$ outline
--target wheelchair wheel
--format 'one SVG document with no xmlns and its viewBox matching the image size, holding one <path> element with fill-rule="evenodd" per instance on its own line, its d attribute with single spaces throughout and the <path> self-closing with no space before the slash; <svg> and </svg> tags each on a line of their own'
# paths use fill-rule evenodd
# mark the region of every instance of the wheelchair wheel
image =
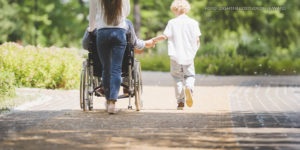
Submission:
<svg viewBox="0 0 300 150">
<path fill-rule="evenodd" d="M 88 79 L 87 68 L 88 70 L 87 65 L 87 64 L 85 61 L 85 64 L 82 73 L 83 71 L 83 82 L 82 80 L 83 87 L 83 91 L 82 95 L 83 93 L 82 98 L 83 98 L 82 101 L 82 107 L 83 111 L 86 111 L 88 106 L 88 94 L 89 96 L 88 91 L 88 81 L 87 77 Z"/>
<path fill-rule="evenodd" d="M 93 98 L 95 83 L 93 72 L 93 66 L 91 65 L 87 67 L 88 69 L 88 73 L 87 71 L 88 76 L 87 81 L 88 79 L 88 107 L 89 111 L 92 111 L 93 109 Z"/>
<path fill-rule="evenodd" d="M 83 104 L 84 98 L 83 94 L 84 96 L 84 81 L 85 83 L 84 78 L 84 74 L 86 66 L 86 61 L 84 61 L 82 65 L 81 73 L 80 82 L 80 108 L 83 109 Z"/>
<path fill-rule="evenodd" d="M 142 95 L 142 85 L 141 66 L 140 62 L 135 60 L 134 71 L 134 88 L 135 100 L 136 110 L 139 111 L 142 109 L 143 105 L 142 98 L 141 99 Z"/>
<path fill-rule="evenodd" d="M 90 69 L 86 61 L 83 66 L 83 70 L 82 71 L 83 75 L 82 80 L 82 98 L 82 107 L 83 111 L 93 110 L 91 109 L 93 109 L 92 105 L 93 101 L 93 92 L 92 81 L 93 79 L 91 74 Z"/>
</svg>

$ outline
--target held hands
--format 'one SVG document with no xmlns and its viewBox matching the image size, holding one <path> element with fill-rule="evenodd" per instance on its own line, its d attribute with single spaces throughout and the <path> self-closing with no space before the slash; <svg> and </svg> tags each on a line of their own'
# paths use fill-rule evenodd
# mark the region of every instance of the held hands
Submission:
<svg viewBox="0 0 300 150">
<path fill-rule="evenodd" d="M 150 48 L 155 47 L 156 42 L 152 39 L 145 41 L 145 46 L 146 48 Z"/>
<path fill-rule="evenodd" d="M 155 47 L 156 43 L 162 41 L 169 39 L 166 37 L 168 36 L 162 35 L 155 37 L 147 41 L 146 40 L 146 44 L 145 47 L 148 48 Z"/>
<path fill-rule="evenodd" d="M 155 47 L 156 43 L 162 41 L 166 40 L 168 38 L 164 35 L 162 35 L 151 39 L 147 41 L 146 42 L 145 48 L 146 46 L 146 48 L 150 48 Z"/>
<path fill-rule="evenodd" d="M 150 40 L 145 41 L 145 46 L 146 48 L 150 48 L 155 47 L 156 42 L 155 44 L 154 40 L 150 39 Z M 135 54 L 142 54 L 143 52 L 143 50 L 135 49 L 134 53 L 135 51 Z"/>
<path fill-rule="evenodd" d="M 149 40 L 145 41 L 145 46 L 146 48 L 150 48 L 155 47 L 156 43 L 162 41 L 166 40 L 168 38 L 164 35 L 162 35 L 157 37 L 156 37 Z M 144 50 L 137 50 L 136 48 L 135 53 L 141 54 L 140 53 L 144 52 L 142 51 Z"/>
</svg>

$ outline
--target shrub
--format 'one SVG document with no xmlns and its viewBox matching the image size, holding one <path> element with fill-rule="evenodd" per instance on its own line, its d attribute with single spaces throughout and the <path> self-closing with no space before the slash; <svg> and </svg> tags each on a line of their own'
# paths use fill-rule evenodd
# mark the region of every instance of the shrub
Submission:
<svg viewBox="0 0 300 150">
<path fill-rule="evenodd" d="M 16 86 L 32 87 L 41 88 L 48 88 L 52 89 L 59 88 L 63 88 L 68 89 L 78 87 L 79 83 L 80 70 L 81 66 L 82 59 L 78 53 L 75 49 L 60 48 L 54 47 L 47 48 L 28 46 L 24 47 L 20 45 L 13 43 L 6 43 L 0 46 L 0 68 L 3 68 L 3 70 L 14 73 L 15 77 L 15 82 Z"/>
<path fill-rule="evenodd" d="M 14 74 L 10 72 L 5 71 L 4 72 L 2 68 L 1 69 L 2 71 L 0 73 L 0 100 L 6 97 L 10 97 L 15 95 L 15 86 L 14 88 L 15 79 Z"/>
<path fill-rule="evenodd" d="M 269 48 L 268 48 L 267 44 L 264 43 L 267 43 L 259 39 L 256 39 L 249 42 L 240 42 L 238 47 L 236 51 L 238 55 L 241 55 L 247 57 L 262 57 L 269 56 L 270 54 Z"/>
<path fill-rule="evenodd" d="M 200 46 L 200 50 L 197 52 L 197 56 L 208 55 L 220 56 L 218 55 L 221 53 L 219 47 L 214 43 L 208 43 Z"/>
<path fill-rule="evenodd" d="M 142 70 L 157 71 L 159 71 L 166 72 L 170 70 L 170 60 L 168 55 L 166 54 L 142 54 L 144 55 L 139 55 L 138 54 L 137 59 L 141 61 L 142 66 Z"/>
<path fill-rule="evenodd" d="M 207 57 L 202 56 L 195 59 L 195 68 L 197 73 L 205 74 L 224 75 L 294 75 L 299 74 L 300 70 L 300 60 L 298 59 L 295 60 L 291 59 L 278 59 L 270 57 L 249 58 L 241 56 L 232 57 L 228 56 L 222 56 L 218 57 L 212 56 L 205 56 Z"/>
<path fill-rule="evenodd" d="M 300 45 L 299 43 L 298 47 L 295 48 L 292 53 L 291 56 L 296 59 L 299 58 L 300 58 Z"/>
<path fill-rule="evenodd" d="M 289 58 L 279 59 L 276 57 L 264 57 L 250 58 L 243 56 L 235 56 L 223 55 L 219 56 L 207 55 L 196 56 L 195 61 L 195 67 L 196 73 L 201 74 L 224 75 L 295 75 L 300 73 L 300 59 L 293 59 Z M 142 69 L 152 71 L 169 71 L 170 60 L 167 54 L 145 54 L 138 57 L 142 64 Z"/>
</svg>

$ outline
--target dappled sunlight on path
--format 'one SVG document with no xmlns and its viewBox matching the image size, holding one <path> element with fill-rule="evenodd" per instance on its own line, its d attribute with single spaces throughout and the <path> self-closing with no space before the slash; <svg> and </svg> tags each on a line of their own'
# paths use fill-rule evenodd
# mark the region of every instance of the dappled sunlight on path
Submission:
<svg viewBox="0 0 300 150">
<path fill-rule="evenodd" d="M 20 90 L 25 91 L 37 92 L 42 95 L 46 95 L 51 98 L 20 107 L 10 113 L 0 116 L 0 149 L 7 149 L 55 149 L 226 149 L 230 150 L 239 149 L 298 149 L 300 145 L 300 115 L 299 94 L 300 88 L 296 86 L 276 86 L 260 85 L 255 82 L 248 81 L 242 83 L 238 86 L 196 86 L 194 96 L 194 104 L 192 108 L 186 108 L 182 111 L 176 110 L 177 105 L 174 94 L 174 88 L 170 86 L 144 86 L 144 109 L 139 112 L 132 110 L 127 110 L 128 99 L 119 100 L 117 104 L 118 113 L 114 115 L 108 115 L 104 109 L 104 98 L 94 98 L 95 110 L 91 112 L 82 112 L 79 107 L 79 94 L 77 90 L 69 91 L 61 91 L 30 89 Z"/>
</svg>

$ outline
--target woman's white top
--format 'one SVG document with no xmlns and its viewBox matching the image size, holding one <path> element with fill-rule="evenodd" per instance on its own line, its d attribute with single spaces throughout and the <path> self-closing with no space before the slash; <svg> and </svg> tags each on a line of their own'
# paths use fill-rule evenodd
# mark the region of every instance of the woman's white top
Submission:
<svg viewBox="0 0 300 150">
<path fill-rule="evenodd" d="M 94 29 L 109 28 L 122 28 L 127 29 L 127 25 L 125 21 L 125 20 L 130 13 L 130 0 L 122 0 L 123 4 L 122 5 L 122 16 L 120 22 L 120 24 L 115 26 L 111 25 L 107 25 L 106 21 L 104 17 L 104 10 L 102 9 L 101 2 L 103 0 L 90 0 L 90 4 L 89 21 L 89 31 L 93 31 Z"/>
<path fill-rule="evenodd" d="M 168 37 L 168 55 L 179 64 L 184 65 L 188 65 L 193 63 L 196 53 L 199 48 L 197 42 L 197 41 L 201 35 L 200 29 L 199 28 L 199 24 L 196 20 L 192 19 L 186 15 L 184 14 L 182 15 L 177 17 L 169 21 L 167 26 L 164 32 L 164 35 Z"/>
</svg>

